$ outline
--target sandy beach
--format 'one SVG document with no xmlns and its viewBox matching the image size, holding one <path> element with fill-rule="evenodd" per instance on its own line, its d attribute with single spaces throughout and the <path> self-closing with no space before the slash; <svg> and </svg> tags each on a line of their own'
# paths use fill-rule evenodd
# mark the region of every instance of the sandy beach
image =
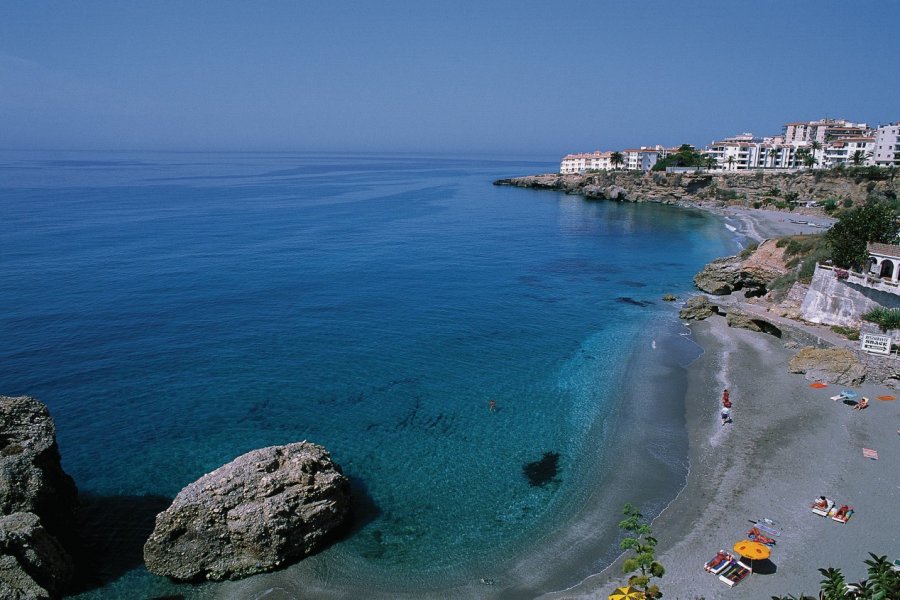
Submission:
<svg viewBox="0 0 900 600">
<path fill-rule="evenodd" d="M 870 551 L 894 559 L 900 557 L 896 511 L 900 497 L 900 401 L 877 401 L 877 395 L 899 395 L 895 390 L 865 384 L 855 390 L 873 401 L 864 412 L 829 398 L 844 388 L 833 386 L 815 390 L 803 376 L 788 373 L 787 362 L 793 351 L 780 338 L 728 327 L 721 316 L 691 325 L 694 339 L 706 352 L 689 367 L 686 415 L 690 441 L 690 470 L 685 488 L 653 523 L 653 533 L 660 540 L 658 556 L 668 571 L 660 583 L 666 598 L 761 598 L 789 594 L 817 594 L 821 577 L 818 567 L 840 567 L 849 582 L 865 578 L 864 560 Z M 769 563 L 732 589 L 702 568 L 718 549 L 731 550 L 757 519 L 771 518 L 781 529 Z M 571 589 L 543 596 L 547 598 L 599 598 L 625 580 L 619 562 Z M 738 215 L 753 238 L 799 233 L 777 216 L 747 210 Z M 857 511 L 847 524 L 814 515 L 810 503 L 822 494 Z M 734 422 L 723 426 L 719 417 L 721 392 L 727 386 L 732 393 Z M 878 451 L 878 461 L 863 457 L 863 447 Z"/>
</svg>

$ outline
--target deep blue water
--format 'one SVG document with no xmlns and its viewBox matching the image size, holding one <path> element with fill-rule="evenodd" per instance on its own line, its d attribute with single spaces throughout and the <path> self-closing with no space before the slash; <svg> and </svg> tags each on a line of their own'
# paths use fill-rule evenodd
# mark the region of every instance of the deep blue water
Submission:
<svg viewBox="0 0 900 600">
<path fill-rule="evenodd" d="M 728 251 L 728 232 L 710 216 L 674 207 L 585 201 L 579 197 L 490 185 L 495 178 L 556 170 L 555 162 L 394 156 L 281 154 L 117 154 L 5 153 L 0 154 L 0 394 L 34 396 L 47 403 L 56 420 L 64 467 L 96 505 L 140 506 L 143 496 L 173 497 L 183 486 L 249 449 L 307 439 L 326 446 L 368 503 L 364 521 L 354 534 L 326 552 L 362 564 L 388 579 L 457 568 L 517 547 L 584 492 L 592 462 L 621 387 L 624 359 L 645 328 L 675 322 L 674 308 L 661 301 L 663 293 L 687 294 L 693 274 L 707 261 Z M 178 589 L 126 562 L 94 594 Z M 531 486 L 522 467 L 547 452 L 559 453 L 559 473 L 545 486 Z"/>
</svg>

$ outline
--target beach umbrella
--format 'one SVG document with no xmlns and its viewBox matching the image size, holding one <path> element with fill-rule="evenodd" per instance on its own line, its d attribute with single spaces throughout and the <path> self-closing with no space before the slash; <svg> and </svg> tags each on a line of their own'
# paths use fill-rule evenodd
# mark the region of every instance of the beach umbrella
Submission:
<svg viewBox="0 0 900 600">
<path fill-rule="evenodd" d="M 761 560 L 769 558 L 771 554 L 771 551 L 769 547 L 761 543 L 750 540 L 742 540 L 734 544 L 734 550 L 743 557 L 749 559 L 751 562 L 751 571 L 754 560 Z"/>
<path fill-rule="evenodd" d="M 858 393 L 854 391 L 850 390 L 842 390 L 840 394 L 842 396 L 847 399 L 854 399 L 858 397 Z"/>
<path fill-rule="evenodd" d="M 608 596 L 608 600 L 645 600 L 645 593 L 631 586 L 626 587 L 618 587 L 613 593 Z"/>
</svg>

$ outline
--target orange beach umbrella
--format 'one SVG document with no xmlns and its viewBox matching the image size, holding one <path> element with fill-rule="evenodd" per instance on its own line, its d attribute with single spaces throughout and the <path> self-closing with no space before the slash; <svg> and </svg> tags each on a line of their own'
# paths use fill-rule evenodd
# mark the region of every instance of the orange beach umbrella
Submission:
<svg viewBox="0 0 900 600">
<path fill-rule="evenodd" d="M 743 540 L 734 544 L 734 549 L 738 554 L 751 560 L 758 560 L 765 559 L 770 557 L 771 552 L 769 547 L 761 543 L 749 540 Z"/>
<path fill-rule="evenodd" d="M 608 600 L 645 600 L 645 593 L 631 586 L 626 587 L 618 587 L 613 593 L 608 596 Z"/>
</svg>

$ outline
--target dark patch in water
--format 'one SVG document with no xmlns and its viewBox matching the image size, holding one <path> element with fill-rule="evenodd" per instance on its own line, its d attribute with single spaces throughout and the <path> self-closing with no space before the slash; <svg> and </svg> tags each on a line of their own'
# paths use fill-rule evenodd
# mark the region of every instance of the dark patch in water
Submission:
<svg viewBox="0 0 900 600">
<path fill-rule="evenodd" d="M 624 285 L 635 288 L 642 288 L 647 286 L 647 284 L 642 282 L 626 280 L 621 282 Z"/>
<path fill-rule="evenodd" d="M 548 483 L 555 480 L 559 469 L 558 465 L 560 454 L 556 452 L 546 452 L 540 460 L 528 463 L 523 466 L 523 472 L 529 481 L 530 485 L 537 487 L 543 487 Z"/>
<path fill-rule="evenodd" d="M 630 297 L 617 297 L 616 300 L 625 304 L 629 304 L 641 307 L 645 307 L 653 303 L 649 301 L 643 301 L 634 299 Z"/>
</svg>

